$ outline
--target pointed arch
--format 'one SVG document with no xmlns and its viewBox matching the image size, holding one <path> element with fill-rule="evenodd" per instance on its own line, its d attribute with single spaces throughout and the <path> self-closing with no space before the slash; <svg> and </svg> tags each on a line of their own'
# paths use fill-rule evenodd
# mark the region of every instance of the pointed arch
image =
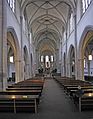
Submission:
<svg viewBox="0 0 93 119">
<path fill-rule="evenodd" d="M 70 72 L 68 72 L 70 77 L 75 77 L 75 49 L 73 45 L 71 44 L 69 49 L 68 56 L 68 71 Z"/>
<path fill-rule="evenodd" d="M 20 76 L 21 78 L 20 74 L 21 76 L 20 69 L 21 55 L 21 50 L 19 44 L 18 38 L 16 33 L 13 27 L 8 27 L 7 30 L 7 45 L 11 45 L 9 46 L 13 49 L 12 50 L 14 56 L 14 60 L 15 74 L 15 82 L 21 81 L 20 80 Z"/>
<path fill-rule="evenodd" d="M 85 28 L 81 36 L 78 49 L 78 56 L 79 54 L 78 58 L 79 56 L 78 62 L 79 66 L 78 64 L 79 68 L 77 69 L 79 69 L 78 71 L 79 73 L 78 74 L 80 79 L 84 80 L 84 55 L 86 47 L 88 44 L 93 38 L 93 26 L 89 26 L 85 27 Z"/>
</svg>

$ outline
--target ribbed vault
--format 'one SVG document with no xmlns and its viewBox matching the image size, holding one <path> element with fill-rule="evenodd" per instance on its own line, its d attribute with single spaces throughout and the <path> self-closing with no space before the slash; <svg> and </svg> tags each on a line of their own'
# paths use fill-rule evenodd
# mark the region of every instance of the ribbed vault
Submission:
<svg viewBox="0 0 93 119">
<path fill-rule="evenodd" d="M 54 52 L 57 48 L 58 50 L 58 43 L 61 43 L 58 41 L 62 40 L 62 34 L 64 29 L 66 29 L 67 25 L 68 18 L 69 16 L 69 12 L 73 12 L 74 13 L 75 8 L 76 0 L 20 0 L 20 5 L 22 9 L 22 11 L 27 17 L 29 29 L 30 29 L 33 37 L 33 42 L 36 47 L 36 49 L 42 52 L 48 50 L 52 51 Z"/>
</svg>

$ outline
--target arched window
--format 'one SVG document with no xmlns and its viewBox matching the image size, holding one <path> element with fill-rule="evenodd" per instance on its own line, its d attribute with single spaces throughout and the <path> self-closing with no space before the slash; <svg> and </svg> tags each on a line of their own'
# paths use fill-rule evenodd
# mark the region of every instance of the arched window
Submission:
<svg viewBox="0 0 93 119">
<path fill-rule="evenodd" d="M 82 0 L 82 10 L 84 14 L 85 11 L 85 0 Z"/>
<path fill-rule="evenodd" d="M 84 68 L 86 68 L 86 59 L 84 57 Z"/>
<path fill-rule="evenodd" d="M 82 0 L 82 12 L 84 13 L 90 4 L 92 0 Z"/>
<path fill-rule="evenodd" d="M 51 55 L 51 62 L 55 61 L 54 60 L 53 55 Z"/>
<path fill-rule="evenodd" d="M 10 3 L 10 0 L 7 0 L 8 3 Z"/>
<path fill-rule="evenodd" d="M 8 3 L 13 12 L 15 12 L 15 0 L 7 0 Z"/>
<path fill-rule="evenodd" d="M 45 59 L 46 62 L 49 62 L 49 56 L 46 56 Z"/>
<path fill-rule="evenodd" d="M 69 21 L 69 25 L 70 33 L 72 32 L 73 28 L 73 12 L 71 12 Z"/>
<path fill-rule="evenodd" d="M 49 56 L 45 56 L 45 60 L 46 68 L 50 68 L 50 65 Z"/>
<path fill-rule="evenodd" d="M 14 63 L 14 57 L 12 56 L 11 55 L 9 61 L 10 59 L 10 63 Z"/>
<path fill-rule="evenodd" d="M 63 40 L 66 41 L 66 31 L 64 31 L 63 34 Z"/>
<path fill-rule="evenodd" d="M 44 62 L 44 56 L 42 54 L 41 58 L 41 62 Z"/>
</svg>

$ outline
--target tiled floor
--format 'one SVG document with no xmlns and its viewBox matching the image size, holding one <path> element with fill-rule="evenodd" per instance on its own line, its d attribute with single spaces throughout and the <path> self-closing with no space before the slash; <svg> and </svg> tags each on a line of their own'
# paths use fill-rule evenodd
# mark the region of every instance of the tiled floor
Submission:
<svg viewBox="0 0 93 119">
<path fill-rule="evenodd" d="M 23 113 L 19 113 L 15 114 L 11 113 L 0 113 L 0 119 L 93 119 L 93 111 L 87 111 L 79 112 L 78 110 L 73 103 L 69 97 L 65 94 L 63 90 L 55 80 L 51 79 L 46 79 L 45 82 L 43 91 L 39 107 L 38 112 L 37 114 Z"/>
</svg>

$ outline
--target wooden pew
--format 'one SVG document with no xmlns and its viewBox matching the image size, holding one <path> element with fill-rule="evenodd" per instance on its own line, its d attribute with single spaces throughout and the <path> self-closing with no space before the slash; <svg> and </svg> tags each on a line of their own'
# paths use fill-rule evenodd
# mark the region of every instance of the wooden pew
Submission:
<svg viewBox="0 0 93 119">
<path fill-rule="evenodd" d="M 42 92 L 42 87 L 21 87 L 17 88 L 13 87 L 14 88 L 6 88 L 7 91 L 12 90 L 41 90 Z"/>
<path fill-rule="evenodd" d="M 80 96 L 76 94 L 75 97 L 74 102 L 75 100 L 75 104 L 77 104 L 79 108 L 80 113 L 83 109 L 84 110 L 88 109 L 88 110 L 92 109 L 93 111 L 93 92 L 91 93 L 86 93 L 88 92 L 84 93 L 84 94 Z"/>
<path fill-rule="evenodd" d="M 26 83 L 33 84 L 31 83 L 40 84 L 44 84 L 44 79 L 40 79 L 32 78 L 33 79 L 29 79 L 22 81 L 16 83 L 19 84 L 25 84 L 23 83 L 28 84 Z"/>
<path fill-rule="evenodd" d="M 0 91 L 0 95 L 14 95 L 12 94 L 17 95 L 37 95 L 41 96 L 41 90 L 12 90 L 10 91 Z"/>
<path fill-rule="evenodd" d="M 23 81 L 16 83 L 12 85 L 9 85 L 8 88 L 16 88 L 25 87 L 27 88 L 30 87 L 28 88 L 33 87 L 41 87 L 43 90 L 44 81 L 38 80 L 27 80 Z"/>
<path fill-rule="evenodd" d="M 78 105 L 80 113 L 82 110 L 89 109 L 93 109 L 93 86 L 90 82 L 79 80 L 72 80 L 68 78 L 64 77 L 61 78 L 61 77 L 58 79 L 56 79 L 58 83 L 59 82 L 64 88 L 64 91 L 65 89 L 67 93 L 71 95 L 69 96 L 72 96 L 73 99 L 75 104 Z M 81 86 L 81 90 L 79 93 L 78 86 Z"/>
<path fill-rule="evenodd" d="M 5 111 L 3 110 L 7 111 L 11 110 L 15 112 L 16 113 L 18 111 L 22 111 L 24 108 L 24 111 L 30 111 L 30 107 L 31 108 L 35 111 L 36 114 L 37 110 L 37 106 L 39 103 L 39 99 L 41 95 L 43 87 L 44 81 L 44 80 L 35 79 L 31 80 L 33 79 L 27 79 L 29 80 L 22 81 L 11 85 L 6 88 L 6 91 L 0 91 L 0 107 L 2 107 L 2 110 L 0 110 L 1 111 Z M 10 105 L 10 109 L 9 107 Z"/>
<path fill-rule="evenodd" d="M 29 79 L 22 81 L 16 83 L 8 86 L 8 88 L 13 88 L 16 87 L 14 88 L 21 87 L 42 87 L 43 88 L 44 83 L 44 79 L 40 78 L 42 79 L 36 78 L 31 78 L 33 79 Z"/>
<path fill-rule="evenodd" d="M 67 94 L 68 92 L 72 97 L 73 93 L 74 93 L 78 90 L 78 86 L 75 85 L 75 86 L 70 87 L 72 86 L 68 87 L 66 87 Z M 91 92 L 93 91 L 93 86 L 91 85 L 87 86 L 81 86 L 81 88 L 84 92 L 88 91 L 86 92 L 90 91 L 88 92 L 92 91 Z"/>
<path fill-rule="evenodd" d="M 37 112 L 38 105 L 37 100 L 39 97 L 38 95 L 0 95 L 0 112 L 15 112 L 13 113 L 20 112 L 33 112 L 33 110 L 36 114 Z"/>
<path fill-rule="evenodd" d="M 13 85 L 9 85 L 8 88 L 15 88 L 26 87 L 26 88 L 30 87 L 28 88 L 33 87 L 41 87 L 43 90 L 43 85 L 41 84 L 28 84 L 30 85 L 24 84 L 25 85 L 21 84 L 17 84 Z"/>
<path fill-rule="evenodd" d="M 74 90 L 72 89 L 77 90 L 78 86 L 86 87 L 85 86 L 87 87 L 88 86 L 91 87 L 89 86 L 93 87 L 90 83 L 85 81 L 79 80 L 74 80 L 68 77 L 62 77 L 58 78 L 57 76 L 57 79 L 56 79 L 58 83 L 60 83 L 63 87 L 66 93 L 70 92 L 70 90 Z"/>
</svg>

